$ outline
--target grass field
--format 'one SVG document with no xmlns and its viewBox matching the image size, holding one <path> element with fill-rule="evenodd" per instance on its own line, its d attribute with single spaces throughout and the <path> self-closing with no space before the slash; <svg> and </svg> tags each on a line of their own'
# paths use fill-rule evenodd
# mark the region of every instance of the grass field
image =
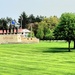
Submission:
<svg viewBox="0 0 75 75">
<path fill-rule="evenodd" d="M 6 44 L 0 45 L 0 75 L 75 75 L 75 50 L 73 49 L 71 49 L 71 53 L 70 51 L 69 53 L 67 48 L 68 46 L 67 42 L 49 42 L 49 41 L 47 42 L 43 41 L 45 42 L 41 42 L 37 44 Z M 73 43 L 71 43 L 71 48 L 73 47 Z"/>
</svg>

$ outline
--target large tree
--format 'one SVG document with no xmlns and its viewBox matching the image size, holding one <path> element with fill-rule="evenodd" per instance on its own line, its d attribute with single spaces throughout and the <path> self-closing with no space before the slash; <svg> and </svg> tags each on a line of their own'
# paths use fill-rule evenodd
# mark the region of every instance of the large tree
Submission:
<svg viewBox="0 0 75 75">
<path fill-rule="evenodd" d="M 70 53 L 70 46 L 71 40 L 74 40 L 75 34 L 75 14 L 73 13 L 63 13 L 60 18 L 60 21 L 54 32 L 54 35 L 56 39 L 60 39 L 65 40 L 68 42 L 68 49 Z"/>
<path fill-rule="evenodd" d="M 27 29 L 31 30 L 31 26 L 32 28 L 33 33 L 34 31 L 34 36 L 36 36 L 38 27 L 39 22 L 40 22 L 44 19 L 42 18 L 44 17 L 40 16 L 35 17 L 32 13 L 28 18 L 28 23 L 26 27 Z"/>
<path fill-rule="evenodd" d="M 26 13 L 24 11 L 19 17 L 18 21 L 20 24 L 21 25 L 22 23 L 22 27 L 23 29 L 27 27 L 26 26 L 28 23 L 28 17 Z"/>
<path fill-rule="evenodd" d="M 38 24 L 38 29 L 37 34 L 40 35 L 36 37 L 39 37 L 41 40 L 40 36 L 44 37 L 41 39 L 45 40 L 49 40 L 54 39 L 53 32 L 59 21 L 59 20 L 56 16 L 52 16 L 48 18 L 46 17 L 44 17 L 42 21 L 39 23 Z M 40 34 L 43 33 L 43 35 Z"/>
<path fill-rule="evenodd" d="M 40 26 L 38 26 L 37 35 L 36 33 L 37 38 L 42 39 L 43 39 L 44 35 L 44 31 L 43 33 L 44 27 L 43 28 L 44 23 L 42 22 L 41 21 L 38 25 Z"/>
<path fill-rule="evenodd" d="M 54 30 L 54 29 L 59 22 L 59 18 L 56 16 L 52 16 L 49 18 L 50 24 L 49 22 L 50 26 L 50 29 Z"/>
<path fill-rule="evenodd" d="M 41 21 L 38 25 L 37 36 L 38 38 L 46 40 L 44 39 L 48 40 L 47 39 L 49 40 L 51 35 L 50 34 L 50 28 L 49 28 L 47 23 L 45 21 Z"/>
<path fill-rule="evenodd" d="M 43 16 L 39 16 L 37 15 L 36 19 L 35 17 L 35 22 L 40 22 L 45 18 Z"/>
<path fill-rule="evenodd" d="M 34 22 L 36 23 L 30 23 L 27 25 L 27 29 L 31 30 L 31 26 L 32 28 L 33 33 L 34 31 L 34 36 L 36 36 L 38 27 L 38 22 Z"/>
<path fill-rule="evenodd" d="M 35 22 L 35 18 L 33 14 L 31 14 L 28 18 L 28 23 L 34 23 Z"/>
</svg>

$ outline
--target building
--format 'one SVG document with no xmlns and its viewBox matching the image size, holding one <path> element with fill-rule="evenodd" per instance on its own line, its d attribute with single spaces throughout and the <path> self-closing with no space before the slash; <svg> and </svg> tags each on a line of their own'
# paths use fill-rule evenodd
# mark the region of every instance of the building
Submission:
<svg viewBox="0 0 75 75">
<path fill-rule="evenodd" d="M 24 36 L 24 37 L 28 37 L 31 31 L 30 31 L 27 29 L 19 29 L 18 32 L 20 34 Z"/>
<path fill-rule="evenodd" d="M 16 23 L 13 19 L 13 21 L 7 23 L 8 27 L 9 28 L 0 30 L 0 44 L 5 43 L 39 43 L 39 39 L 35 38 L 37 37 L 32 37 L 32 32 L 27 29 L 22 29 L 22 26 L 20 29 L 20 24 Z M 30 35 L 31 33 L 31 37 L 29 37 Z"/>
<path fill-rule="evenodd" d="M 20 34 L 25 37 L 28 37 L 31 31 L 30 31 L 27 29 L 18 29 L 17 32 L 17 34 Z M 0 34 L 10 34 L 9 30 L 5 31 L 7 30 L 0 30 Z M 12 34 L 16 34 L 16 29 L 13 30 L 15 31 L 11 31 L 11 35 Z M 14 32 L 15 33 L 13 33 L 13 32 Z"/>
</svg>

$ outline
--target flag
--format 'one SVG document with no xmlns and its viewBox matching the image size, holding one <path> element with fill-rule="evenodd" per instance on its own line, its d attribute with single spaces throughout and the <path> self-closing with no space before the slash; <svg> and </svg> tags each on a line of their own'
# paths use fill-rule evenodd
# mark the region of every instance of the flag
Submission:
<svg viewBox="0 0 75 75">
<path fill-rule="evenodd" d="M 15 25 L 15 21 L 13 19 L 11 23 L 13 25 Z"/>
</svg>

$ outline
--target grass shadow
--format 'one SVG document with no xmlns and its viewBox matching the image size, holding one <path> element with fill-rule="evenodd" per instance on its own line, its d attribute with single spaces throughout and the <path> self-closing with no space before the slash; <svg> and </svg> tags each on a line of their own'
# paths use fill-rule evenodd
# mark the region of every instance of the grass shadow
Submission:
<svg viewBox="0 0 75 75">
<path fill-rule="evenodd" d="M 61 52 L 65 53 L 63 52 L 69 52 L 68 49 L 69 48 L 49 48 L 49 49 L 42 51 L 45 53 L 63 53 Z M 73 49 L 74 50 L 72 47 L 71 49 L 71 53 Z"/>
</svg>

